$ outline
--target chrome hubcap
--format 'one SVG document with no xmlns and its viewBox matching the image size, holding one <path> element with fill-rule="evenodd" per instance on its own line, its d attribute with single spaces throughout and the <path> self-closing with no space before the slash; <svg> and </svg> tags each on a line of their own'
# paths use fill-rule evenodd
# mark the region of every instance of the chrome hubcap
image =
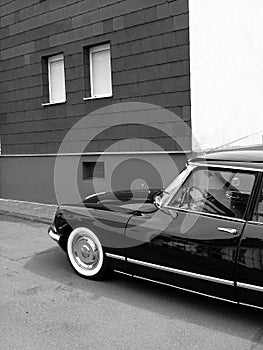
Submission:
<svg viewBox="0 0 263 350">
<path fill-rule="evenodd" d="M 80 267 L 91 270 L 95 268 L 97 265 L 100 259 L 100 254 L 97 246 L 93 240 L 89 237 L 86 235 L 77 235 L 73 241 L 72 243 L 73 251 L 73 255 L 75 260 Z"/>
<path fill-rule="evenodd" d="M 85 259 L 89 257 L 90 256 L 89 249 L 87 245 L 84 245 L 81 249 L 81 253 L 83 258 Z"/>
</svg>

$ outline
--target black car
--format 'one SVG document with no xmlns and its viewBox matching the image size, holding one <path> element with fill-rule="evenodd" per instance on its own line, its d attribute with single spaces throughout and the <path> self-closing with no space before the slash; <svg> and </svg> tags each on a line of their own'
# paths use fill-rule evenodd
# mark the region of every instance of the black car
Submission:
<svg viewBox="0 0 263 350">
<path fill-rule="evenodd" d="M 79 275 L 92 279 L 102 279 L 112 270 L 137 277 L 235 303 L 263 308 L 263 302 L 263 161 L 263 150 L 233 150 L 212 153 L 190 160 L 180 175 L 164 190 L 139 191 L 135 192 L 128 191 L 96 194 L 88 197 L 78 206 L 65 205 L 58 208 L 53 224 L 49 227 L 49 234 L 67 253 L 70 263 Z"/>
</svg>

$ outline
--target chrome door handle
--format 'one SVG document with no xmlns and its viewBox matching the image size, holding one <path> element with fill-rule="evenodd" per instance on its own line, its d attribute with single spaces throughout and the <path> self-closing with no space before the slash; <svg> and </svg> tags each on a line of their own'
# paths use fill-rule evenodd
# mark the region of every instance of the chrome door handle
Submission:
<svg viewBox="0 0 263 350">
<path fill-rule="evenodd" d="M 232 235 L 236 235 L 237 234 L 237 230 L 232 228 L 230 228 L 218 227 L 218 230 L 221 231 L 228 233 Z"/>
</svg>

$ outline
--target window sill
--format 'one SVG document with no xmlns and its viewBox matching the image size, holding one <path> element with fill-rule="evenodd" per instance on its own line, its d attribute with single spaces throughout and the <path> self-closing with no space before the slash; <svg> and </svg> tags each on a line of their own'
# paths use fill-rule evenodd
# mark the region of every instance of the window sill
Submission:
<svg viewBox="0 0 263 350">
<path fill-rule="evenodd" d="M 53 105 L 66 103 L 66 99 L 65 101 L 53 102 L 42 103 L 41 106 L 43 107 Z"/>
<path fill-rule="evenodd" d="M 88 97 L 84 97 L 83 99 L 84 101 L 88 100 L 101 99 L 105 98 L 109 98 L 113 97 L 113 94 L 109 95 L 97 96 Z"/>
</svg>

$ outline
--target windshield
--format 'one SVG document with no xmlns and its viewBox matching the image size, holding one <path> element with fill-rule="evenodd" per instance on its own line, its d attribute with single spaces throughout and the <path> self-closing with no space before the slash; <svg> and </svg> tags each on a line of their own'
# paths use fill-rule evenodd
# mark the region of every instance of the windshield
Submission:
<svg viewBox="0 0 263 350">
<path fill-rule="evenodd" d="M 171 195 L 172 194 L 176 192 L 181 186 L 184 181 L 191 171 L 192 171 L 193 167 L 192 165 L 188 165 L 172 182 L 167 188 L 158 193 L 159 201 L 159 205 L 162 206 L 168 201 Z"/>
</svg>

